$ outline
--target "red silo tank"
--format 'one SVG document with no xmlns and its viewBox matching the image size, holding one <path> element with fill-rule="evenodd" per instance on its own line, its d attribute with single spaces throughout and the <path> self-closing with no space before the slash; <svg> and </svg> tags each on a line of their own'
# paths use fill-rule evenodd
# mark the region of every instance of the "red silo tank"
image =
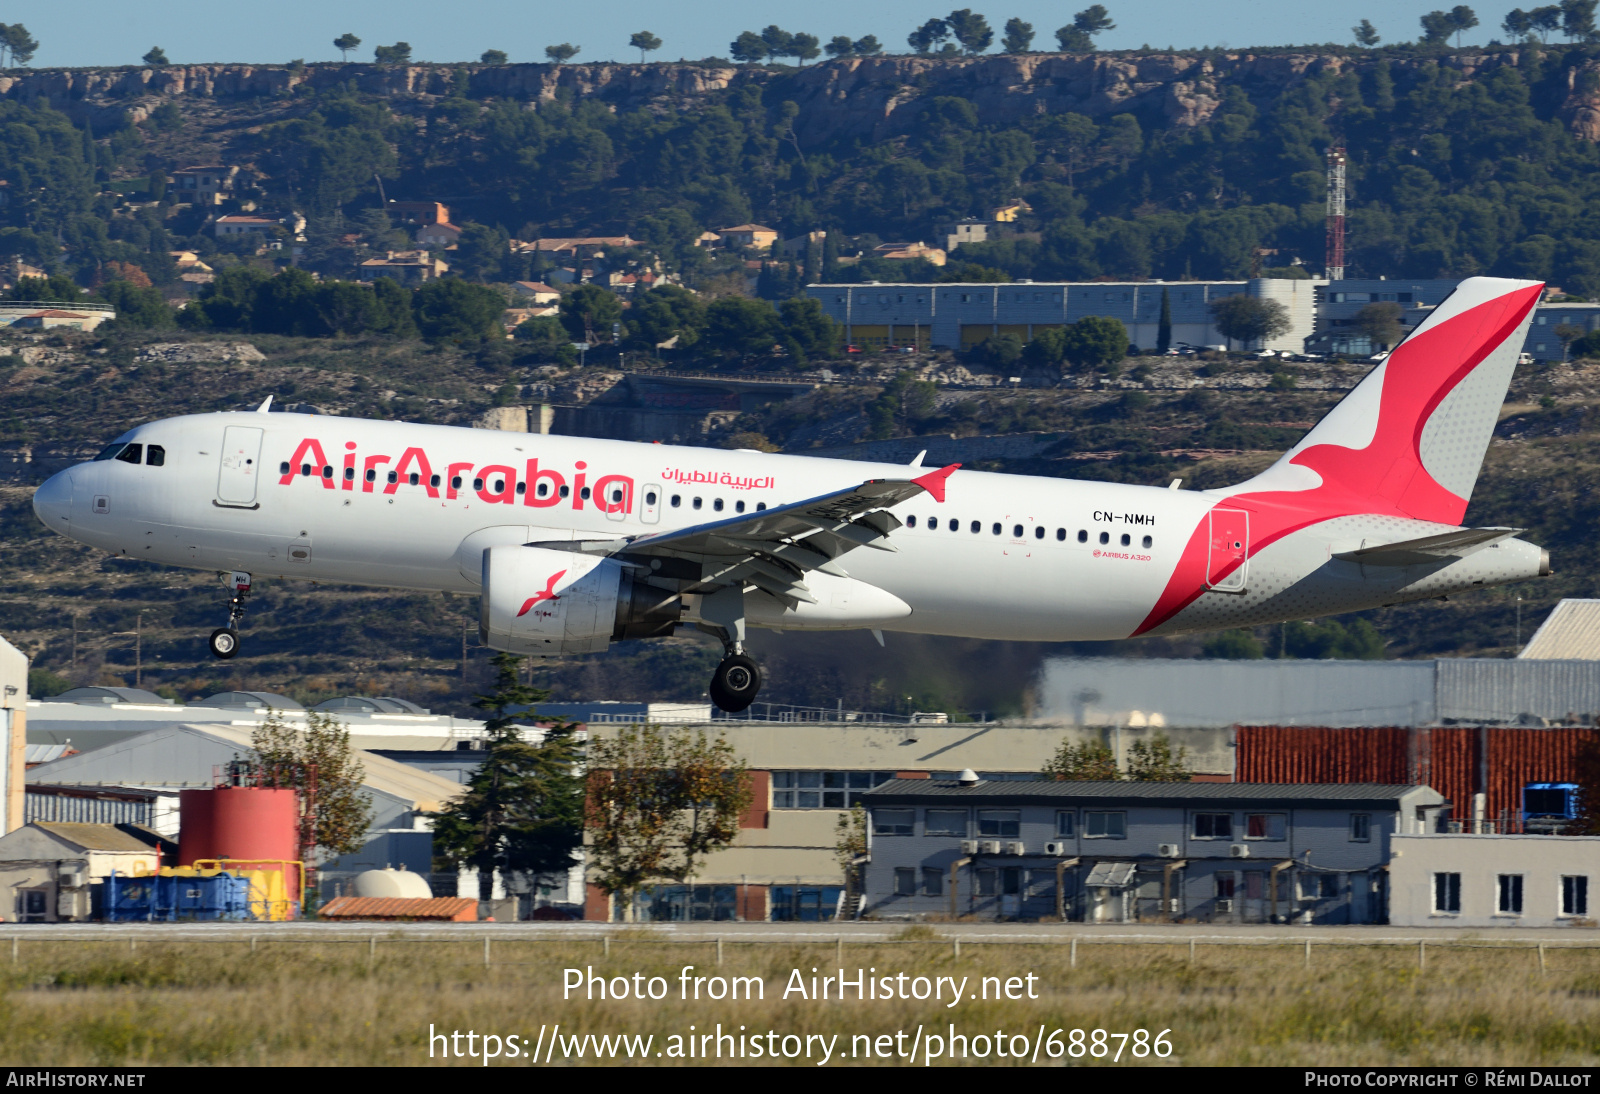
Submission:
<svg viewBox="0 0 1600 1094">
<path fill-rule="evenodd" d="M 196 860 L 226 859 L 242 868 L 270 868 L 299 859 L 297 791 L 287 789 L 227 787 L 210 790 L 184 790 L 180 792 L 179 866 L 192 865 Z M 298 899 L 298 868 L 283 867 L 291 899 Z"/>
</svg>

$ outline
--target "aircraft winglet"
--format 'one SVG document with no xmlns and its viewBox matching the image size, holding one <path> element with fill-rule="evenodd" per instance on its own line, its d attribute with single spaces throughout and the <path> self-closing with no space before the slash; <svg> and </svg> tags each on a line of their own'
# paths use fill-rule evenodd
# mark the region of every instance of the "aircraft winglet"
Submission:
<svg viewBox="0 0 1600 1094">
<path fill-rule="evenodd" d="M 256 408 L 256 413 L 265 413 L 269 412 L 273 400 L 273 396 L 269 394 L 265 399 L 261 405 Z"/>
<path fill-rule="evenodd" d="M 945 502 L 945 493 L 946 481 L 951 474 L 962 465 L 957 462 L 910 481 L 921 486 L 940 503 Z"/>
</svg>

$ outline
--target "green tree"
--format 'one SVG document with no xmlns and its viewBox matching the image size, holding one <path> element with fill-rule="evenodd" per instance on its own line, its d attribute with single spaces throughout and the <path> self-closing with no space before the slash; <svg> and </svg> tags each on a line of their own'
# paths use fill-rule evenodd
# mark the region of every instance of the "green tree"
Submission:
<svg viewBox="0 0 1600 1094">
<path fill-rule="evenodd" d="M 174 314 L 159 290 L 147 284 L 140 286 L 127 279 L 119 277 L 109 281 L 98 290 L 97 296 L 117 309 L 115 324 L 118 328 L 141 329 L 165 329 L 174 326 Z"/>
<path fill-rule="evenodd" d="M 837 815 L 835 828 L 836 840 L 834 848 L 836 859 L 840 866 L 847 895 L 853 896 L 861 891 L 861 860 L 867 855 L 869 846 L 868 823 L 865 809 L 857 803 L 848 810 Z"/>
<path fill-rule="evenodd" d="M 613 325 L 622 318 L 621 304 L 616 295 L 601 287 L 591 284 L 584 284 L 564 296 L 560 304 L 560 319 L 573 342 L 585 342 L 592 345 L 611 340 Z"/>
<path fill-rule="evenodd" d="M 958 9 L 947 16 L 945 21 L 952 35 L 967 54 L 974 55 L 986 51 L 993 42 L 994 34 L 985 17 L 968 9 Z"/>
<path fill-rule="evenodd" d="M 347 60 L 349 52 L 358 48 L 361 44 L 362 40 L 353 33 L 347 32 L 333 40 L 333 46 L 341 52 L 341 60 Z"/>
<path fill-rule="evenodd" d="M 731 357 L 744 357 L 766 354 L 783 340 L 784 330 L 776 310 L 766 301 L 738 296 L 726 296 L 713 301 L 707 308 L 701 342 L 707 349 Z"/>
<path fill-rule="evenodd" d="M 1023 53 L 1029 51 L 1035 34 L 1033 25 L 1013 16 L 1005 25 L 1002 46 L 1005 53 Z"/>
<path fill-rule="evenodd" d="M 769 58 L 775 58 L 793 55 L 794 35 L 772 23 L 762 30 L 760 36 L 766 49 L 766 53 Z"/>
<path fill-rule="evenodd" d="M 577 861 L 574 853 L 583 840 L 584 780 L 578 772 L 583 757 L 573 724 L 559 717 L 537 716 L 542 739 L 535 741 L 517 723 L 518 719 L 533 720 L 531 709 L 550 699 L 547 691 L 519 683 L 517 671 L 523 659 L 501 652 L 492 659 L 497 677 L 492 691 L 478 697 L 474 705 L 485 712 L 486 756 L 467 782 L 464 794 L 433 817 L 436 854 L 452 866 L 469 865 L 479 872 L 479 900 L 490 900 L 495 871 L 534 874 L 564 872 Z"/>
<path fill-rule="evenodd" d="M 1585 336 L 1586 332 L 1582 326 L 1569 323 L 1562 323 L 1555 326 L 1553 333 L 1563 346 L 1563 362 L 1567 359 L 1570 348 L 1577 340 Z"/>
<path fill-rule="evenodd" d="M 1133 741 L 1128 750 L 1128 780 L 1139 782 L 1190 782 L 1193 774 L 1187 764 L 1187 750 L 1185 746 L 1175 746 L 1165 734 L 1157 734 L 1149 738 Z"/>
<path fill-rule="evenodd" d="M 163 49 L 158 46 L 154 46 L 141 58 L 142 62 L 146 65 L 155 67 L 169 64 L 168 59 Z"/>
<path fill-rule="evenodd" d="M 734 60 L 746 63 L 758 63 L 768 56 L 768 47 L 762 36 L 751 31 L 744 31 L 730 44 L 730 54 Z"/>
<path fill-rule="evenodd" d="M 611 737 L 591 741 L 588 751 L 587 844 L 585 849 L 590 879 L 609 895 L 621 898 L 625 920 L 632 921 L 636 893 L 652 880 L 683 882 L 692 878 L 707 855 L 731 843 L 738 833 L 740 818 L 753 797 L 746 766 L 725 738 L 687 729 L 672 731 L 651 725 L 626 727 Z"/>
<path fill-rule="evenodd" d="M 26 66 L 30 61 L 39 47 L 39 43 L 33 39 L 23 24 L 0 24 L 0 61 L 9 56 L 9 65 Z"/>
<path fill-rule="evenodd" d="M 705 322 L 705 305 L 697 295 L 678 285 L 662 284 L 650 290 L 637 299 L 627 313 L 626 324 L 629 348 L 651 351 L 675 338 L 677 348 L 687 348 L 697 341 Z"/>
<path fill-rule="evenodd" d="M 854 43 L 854 54 L 865 57 L 880 54 L 883 48 L 876 36 L 868 34 Z"/>
<path fill-rule="evenodd" d="M 816 36 L 808 33 L 801 32 L 794 35 L 791 40 L 790 47 L 790 55 L 794 56 L 802 66 L 808 61 L 821 55 L 820 41 Z"/>
<path fill-rule="evenodd" d="M 845 329 L 826 314 L 820 301 L 811 296 L 795 296 L 783 302 L 780 308 L 781 321 L 788 340 L 797 346 L 806 359 L 832 358 L 838 356 Z"/>
<path fill-rule="evenodd" d="M 1046 778 L 1058 781 L 1120 781 L 1122 777 L 1111 749 L 1103 741 L 1091 740 L 1075 745 L 1064 739 L 1053 757 L 1044 766 L 1042 773 Z"/>
<path fill-rule="evenodd" d="M 1094 37 L 1107 30 L 1116 29 L 1116 24 L 1111 20 L 1105 7 L 1099 4 L 1094 4 L 1074 16 L 1073 23 L 1058 29 L 1055 33 L 1061 50 L 1067 52 L 1092 52 L 1094 48 Z"/>
<path fill-rule="evenodd" d="M 1559 4 L 1551 4 L 1532 9 L 1527 13 L 1531 30 L 1539 35 L 1542 42 L 1547 42 L 1550 34 L 1555 32 L 1560 28 L 1563 14 Z"/>
<path fill-rule="evenodd" d="M 1372 48 L 1379 44 L 1381 38 L 1372 23 L 1368 19 L 1364 19 L 1351 30 L 1357 44 L 1365 48 Z"/>
<path fill-rule="evenodd" d="M 1245 660 L 1260 659 L 1264 657 L 1264 648 L 1249 630 L 1235 629 L 1220 632 L 1206 639 L 1202 646 L 1202 657 L 1208 659 Z"/>
<path fill-rule="evenodd" d="M 1381 660 L 1384 656 L 1384 642 L 1381 635 L 1369 621 L 1357 618 L 1346 625 L 1337 620 L 1328 620 L 1322 623 L 1292 622 L 1282 625 L 1279 656 L 1308 659 Z"/>
<path fill-rule="evenodd" d="M 1562 31 L 1570 42 L 1593 42 L 1597 39 L 1596 22 L 1596 9 L 1600 0 L 1561 0 L 1560 5 L 1562 13 Z"/>
<path fill-rule="evenodd" d="M 951 34 L 950 29 L 945 21 L 940 19 L 930 19 L 908 35 L 908 43 L 916 53 L 925 55 L 934 52 L 935 47 L 948 40 Z"/>
<path fill-rule="evenodd" d="M 1405 332 L 1401 322 L 1403 312 L 1399 304 L 1394 302 L 1377 302 L 1362 306 L 1351 319 L 1351 326 L 1368 339 L 1374 352 L 1381 346 L 1389 347 L 1398 343 Z"/>
<path fill-rule="evenodd" d="M 508 254 L 509 236 L 504 230 L 468 221 L 463 227 L 451 265 L 452 271 L 466 277 L 480 279 L 493 279 L 497 277 Z"/>
<path fill-rule="evenodd" d="M 1125 327 L 1120 320 L 1110 317 L 1088 316 L 1066 328 L 1063 349 L 1063 359 L 1080 368 L 1092 368 L 1104 370 L 1113 376 L 1120 368 L 1120 363 L 1126 355 L 1129 343 Z"/>
<path fill-rule="evenodd" d="M 299 791 L 301 816 L 312 846 L 331 857 L 359 851 L 367 841 L 373 814 L 370 796 L 363 791 L 365 772 L 356 749 L 351 746 L 348 727 L 333 716 L 314 711 L 308 713 L 304 730 L 289 726 L 276 711 L 270 711 L 267 719 L 251 732 L 251 749 L 261 785 Z"/>
<path fill-rule="evenodd" d="M 34 699 L 45 698 L 61 694 L 74 686 L 71 680 L 50 670 L 36 667 L 28 670 L 27 697 Z"/>
<path fill-rule="evenodd" d="M 388 46 L 379 46 L 375 48 L 374 54 L 376 63 L 383 65 L 402 65 L 411 63 L 412 48 L 408 42 L 400 41 Z"/>
<path fill-rule="evenodd" d="M 560 321 L 554 316 L 540 316 L 527 319 L 515 328 L 514 335 L 519 344 L 538 359 L 568 363 L 577 363 L 579 356 L 571 347 L 571 341 Z"/>
<path fill-rule="evenodd" d="M 852 55 L 855 49 L 853 40 L 849 36 L 839 35 L 833 37 L 823 48 L 829 57 L 837 59 Z"/>
<path fill-rule="evenodd" d="M 446 278 L 427 282 L 414 291 L 412 299 L 416 325 L 423 337 L 431 341 L 478 342 L 499 332 L 499 323 L 506 306 L 504 299 L 492 289 L 454 278 Z"/>
<path fill-rule="evenodd" d="M 630 47 L 640 50 L 641 64 L 645 63 L 647 53 L 661 48 L 663 41 L 651 32 L 646 30 L 632 34 L 629 40 Z"/>
<path fill-rule="evenodd" d="M 490 49 L 483 52 L 480 58 L 480 62 L 486 65 L 495 66 L 499 66 L 507 64 L 509 60 L 508 54 L 505 51 L 496 49 Z"/>
<path fill-rule="evenodd" d="M 1226 338 L 1249 346 L 1287 333 L 1292 327 L 1286 308 L 1279 301 L 1265 300 L 1240 293 L 1222 297 L 1209 305 L 1215 327 Z"/>
</svg>

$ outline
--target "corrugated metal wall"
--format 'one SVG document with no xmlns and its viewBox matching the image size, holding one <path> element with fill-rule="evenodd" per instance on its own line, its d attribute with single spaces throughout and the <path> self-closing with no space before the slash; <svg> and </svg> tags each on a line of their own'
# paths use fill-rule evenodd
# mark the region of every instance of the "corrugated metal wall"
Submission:
<svg viewBox="0 0 1600 1094">
<path fill-rule="evenodd" d="M 153 821 L 153 803 L 148 801 L 128 801 L 50 794 L 30 793 L 25 794 L 25 821 L 108 824 L 128 823 L 151 826 Z"/>
<path fill-rule="evenodd" d="M 1548 719 L 1564 719 L 1569 715 L 1594 715 L 1600 712 L 1600 661 L 1560 660 L 1441 659 L 1434 662 L 1437 674 L 1435 707 L 1438 721 L 1480 722 L 1513 720 L 1525 714 Z"/>
<path fill-rule="evenodd" d="M 1471 819 L 1472 799 L 1480 785 L 1480 764 L 1484 764 L 1485 816 L 1491 820 L 1520 815 L 1522 790 L 1528 783 L 1575 781 L 1575 755 L 1586 743 L 1600 741 L 1600 730 L 1562 727 L 1324 728 L 1285 726 L 1240 726 L 1237 731 L 1237 781 L 1296 783 L 1422 783 L 1433 787 L 1451 801 L 1454 820 Z"/>
</svg>

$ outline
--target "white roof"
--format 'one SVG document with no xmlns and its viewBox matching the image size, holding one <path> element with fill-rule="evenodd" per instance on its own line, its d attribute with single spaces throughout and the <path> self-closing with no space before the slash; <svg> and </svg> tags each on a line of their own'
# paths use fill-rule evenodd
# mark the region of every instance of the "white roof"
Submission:
<svg viewBox="0 0 1600 1094">
<path fill-rule="evenodd" d="M 1559 602 L 1532 636 L 1518 656 L 1523 659 L 1558 660 L 1600 660 L 1600 599 L 1567 598 Z"/>
</svg>

